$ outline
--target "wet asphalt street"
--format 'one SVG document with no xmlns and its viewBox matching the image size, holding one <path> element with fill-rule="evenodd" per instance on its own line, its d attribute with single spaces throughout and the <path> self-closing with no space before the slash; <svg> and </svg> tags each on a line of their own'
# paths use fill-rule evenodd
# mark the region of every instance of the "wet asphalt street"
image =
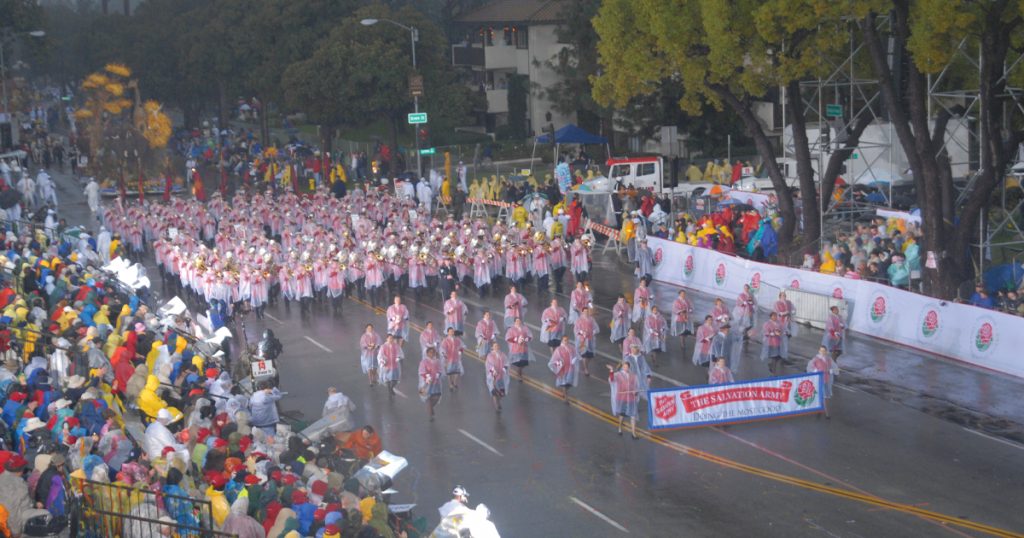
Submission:
<svg viewBox="0 0 1024 538">
<path fill-rule="evenodd" d="M 641 435 L 640 440 L 617 436 L 609 412 L 609 387 L 603 376 L 584 378 L 567 405 L 556 397 L 547 365 L 548 348 L 535 340 L 533 350 L 539 360 L 527 368 L 525 383 L 514 382 L 501 414 L 495 414 L 486 390 L 482 363 L 470 352 L 465 359 L 466 374 L 459 393 L 445 392 L 433 423 L 417 394 L 418 330 L 428 320 L 440 323 L 440 295 L 418 302 L 406 295 L 413 324 L 399 395 L 391 398 L 382 387 L 369 387 L 358 365 L 358 336 L 368 322 L 384 328 L 383 313 L 350 299 L 338 315 L 322 305 L 305 314 L 296 305 L 268 307 L 266 320 L 246 319 L 247 338 L 255 341 L 265 326 L 273 329 L 285 347 L 280 363 L 284 413 L 306 419 L 318 417 L 328 386 L 336 386 L 357 403 L 356 420 L 379 429 L 386 449 L 408 458 L 410 467 L 397 478 L 395 502 L 418 504 L 415 512 L 436 523 L 437 510 L 457 483 L 469 489 L 471 504 L 486 503 L 502 536 L 602 537 L 607 536 L 977 536 L 1024 534 L 1024 517 L 1017 508 L 1024 490 L 1024 446 L 1017 443 L 1023 418 L 1017 400 L 1024 383 L 860 336 L 852 337 L 832 403 L 832 420 L 809 416 L 749 424 Z M 653 387 L 705 383 L 707 370 L 691 365 L 692 338 L 682 352 L 677 339 L 670 339 L 670 352 L 659 360 Z M 609 308 L 618 293 L 631 292 L 635 283 L 628 266 L 613 256 L 596 256 L 594 271 L 595 304 Z M 89 217 L 78 186 L 60 175 L 61 214 L 74 223 Z M 820 340 L 819 331 L 805 330 L 792 343 L 788 373 L 801 372 Z M 746 344 L 737 380 L 768 376 L 767 368 L 757 358 L 761 346 L 755 341 Z M 592 372 L 601 372 L 620 351 L 608 341 L 608 309 L 597 312 L 603 332 Z M 536 339 L 540 313 L 552 296 L 528 286 L 524 293 L 530 302 L 526 316 Z M 473 325 L 486 307 L 500 313 L 501 296 L 480 298 L 470 289 L 464 293 Z M 668 308 L 677 289 L 655 282 L 658 306 Z M 691 291 L 697 315 L 709 312 L 712 298 Z M 565 308 L 569 298 L 558 296 Z"/>
</svg>

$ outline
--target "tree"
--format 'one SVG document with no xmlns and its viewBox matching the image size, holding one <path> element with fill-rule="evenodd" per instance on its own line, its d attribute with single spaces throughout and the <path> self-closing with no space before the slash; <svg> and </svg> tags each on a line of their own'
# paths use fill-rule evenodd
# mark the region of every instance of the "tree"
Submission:
<svg viewBox="0 0 1024 538">
<path fill-rule="evenodd" d="M 528 137 L 527 126 L 527 98 L 529 90 L 528 75 L 508 75 L 508 91 L 507 95 L 508 107 L 508 125 L 510 138 L 516 140 L 522 140 Z"/>
<path fill-rule="evenodd" d="M 387 118 L 392 131 L 392 143 L 397 147 L 398 130 L 405 125 L 405 114 L 412 111 L 412 98 L 409 93 L 408 80 L 413 72 L 409 31 L 384 22 L 368 27 L 359 23 L 364 18 L 390 19 L 418 29 L 419 39 L 416 45 L 418 71 L 424 78 L 425 95 L 421 100 L 421 110 L 429 111 L 431 130 L 435 132 L 447 130 L 464 121 L 474 99 L 468 87 L 459 81 L 447 57 L 447 42 L 439 28 L 416 10 L 408 7 L 393 12 L 382 3 L 355 11 L 338 25 L 307 59 L 296 62 L 286 70 L 282 86 L 288 106 L 306 113 L 309 118 L 321 125 L 321 133 L 343 126 L 361 126 L 380 118 Z"/>
<path fill-rule="evenodd" d="M 954 297 L 960 279 L 969 278 L 973 271 L 968 248 L 977 234 L 979 218 L 1003 178 L 1013 150 L 1024 135 L 1020 130 L 1005 133 L 1001 130 L 1007 78 L 1004 74 L 1008 50 L 1019 45 L 1024 3 L 1019 0 L 997 0 L 989 2 L 918 0 L 894 0 L 890 2 L 862 2 L 870 9 L 862 16 L 860 25 L 886 108 L 910 166 L 921 208 L 924 250 L 936 259 L 936 268 L 924 268 L 925 292 L 947 298 Z M 952 220 L 953 196 L 949 161 L 943 150 L 947 115 L 929 118 L 927 74 L 938 72 L 950 59 L 958 43 L 965 40 L 978 48 L 981 58 L 978 84 L 980 107 L 978 125 L 985 141 L 980 153 L 981 168 L 956 223 Z M 909 58 L 902 72 L 894 71 L 888 63 L 889 47 Z M 879 27 L 879 14 L 888 12 L 890 31 L 884 33 Z M 906 85 L 898 81 L 902 75 Z"/>
<path fill-rule="evenodd" d="M 843 52 L 847 43 L 847 4 L 827 0 L 703 1 L 641 0 L 637 2 L 614 0 L 605 2 L 593 22 L 601 39 L 597 48 L 604 71 L 594 78 L 594 96 L 601 102 L 622 106 L 637 95 L 651 94 L 668 82 L 681 88 L 678 104 L 688 115 L 701 115 L 706 107 L 731 109 L 739 118 L 758 151 L 778 197 L 782 224 L 779 233 L 781 243 L 790 245 L 795 234 L 796 214 L 793 199 L 776 159 L 776 148 L 754 111 L 754 106 L 777 88 L 786 86 L 793 123 L 795 154 L 803 208 L 805 242 L 817 241 L 820 236 L 819 211 L 828 198 L 819 196 L 799 90 L 799 81 L 818 77 L 831 65 L 827 60 Z M 829 156 L 829 164 L 820 182 L 823 193 L 830 193 L 843 162 L 849 157 L 871 118 L 864 115 L 846 127 L 846 142 Z"/>
</svg>

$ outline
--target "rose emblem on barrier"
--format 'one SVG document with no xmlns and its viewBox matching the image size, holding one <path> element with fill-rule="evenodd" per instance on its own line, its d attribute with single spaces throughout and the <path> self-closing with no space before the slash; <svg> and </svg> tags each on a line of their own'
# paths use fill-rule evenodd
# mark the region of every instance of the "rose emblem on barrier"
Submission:
<svg viewBox="0 0 1024 538">
<path fill-rule="evenodd" d="M 791 282 L 790 287 L 793 289 L 800 289 L 800 283 L 798 279 L 793 279 Z"/>
<path fill-rule="evenodd" d="M 750 286 L 752 290 L 755 294 L 760 290 L 761 280 L 761 272 L 754 272 L 751 278 Z"/>
<path fill-rule="evenodd" d="M 677 407 L 674 396 L 670 395 L 666 395 L 662 396 L 655 396 L 654 400 L 655 410 L 655 416 L 663 420 L 668 420 L 675 416 L 677 412 Z"/>
<path fill-rule="evenodd" d="M 922 324 L 922 332 L 924 336 L 929 337 L 933 336 L 938 329 L 939 321 L 938 312 L 931 308 L 926 314 Z"/>
<path fill-rule="evenodd" d="M 991 323 L 985 321 L 979 328 L 976 337 L 975 346 L 980 351 L 986 351 L 992 344 L 994 337 L 994 329 Z"/>
<path fill-rule="evenodd" d="M 877 323 L 881 321 L 886 316 L 886 302 L 884 297 L 879 296 L 875 299 L 870 312 L 871 320 Z"/>
<path fill-rule="evenodd" d="M 691 276 L 694 270 L 694 259 L 692 254 L 688 254 L 686 258 L 684 264 L 684 272 L 687 277 Z"/>
<path fill-rule="evenodd" d="M 659 247 L 655 252 L 654 255 L 653 259 L 654 265 L 659 265 L 661 262 L 663 258 L 663 249 Z"/>
<path fill-rule="evenodd" d="M 843 290 L 842 288 L 837 286 L 833 291 L 832 293 L 832 297 L 836 299 L 843 299 L 844 297 Z"/>
<path fill-rule="evenodd" d="M 722 285 L 726 277 L 726 268 L 724 263 L 719 263 L 716 269 L 715 274 L 715 281 L 717 285 Z"/>
<path fill-rule="evenodd" d="M 802 380 L 800 383 L 794 396 L 794 402 L 801 407 L 805 407 L 813 402 L 817 392 L 812 381 L 808 380 Z"/>
</svg>

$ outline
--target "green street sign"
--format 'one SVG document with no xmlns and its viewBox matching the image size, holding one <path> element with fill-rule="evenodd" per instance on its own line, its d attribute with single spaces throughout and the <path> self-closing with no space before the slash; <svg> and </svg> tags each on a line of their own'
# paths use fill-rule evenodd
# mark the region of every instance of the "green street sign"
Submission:
<svg viewBox="0 0 1024 538">
<path fill-rule="evenodd" d="M 843 114 L 842 109 L 842 105 L 838 104 L 826 104 L 826 116 L 830 118 L 835 118 L 842 117 Z"/>
<path fill-rule="evenodd" d="M 426 124 L 428 121 L 427 113 L 423 112 L 418 113 L 408 113 L 408 124 Z"/>
<path fill-rule="evenodd" d="M 422 155 L 434 155 L 436 152 L 436 148 L 424 148 L 419 150 L 419 154 Z"/>
<path fill-rule="evenodd" d="M 851 160 L 855 160 L 859 158 L 859 154 L 855 152 L 850 156 Z"/>
</svg>

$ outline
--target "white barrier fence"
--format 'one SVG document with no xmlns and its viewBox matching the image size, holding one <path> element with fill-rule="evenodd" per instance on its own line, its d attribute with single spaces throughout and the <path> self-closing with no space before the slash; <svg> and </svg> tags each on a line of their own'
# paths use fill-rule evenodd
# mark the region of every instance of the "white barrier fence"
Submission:
<svg viewBox="0 0 1024 538">
<path fill-rule="evenodd" d="M 741 292 L 744 284 L 750 283 L 762 304 L 776 299 L 767 295 L 762 280 L 780 288 L 791 288 L 845 300 L 849 303 L 848 324 L 851 330 L 1001 372 L 1024 378 L 1024 318 L 961 304 L 952 303 L 863 280 L 854 280 L 798 269 L 755 262 L 715 251 L 650 237 L 648 241 L 656 256 L 655 280 L 692 288 L 718 296 L 734 298 Z"/>
<path fill-rule="evenodd" d="M 803 290 L 791 288 L 785 288 L 787 299 L 793 303 L 795 311 L 794 320 L 801 323 L 805 323 L 817 328 L 823 329 L 830 313 L 830 308 L 834 306 L 838 307 L 841 316 L 845 319 L 849 319 L 849 302 L 844 299 L 836 298 L 826 294 L 813 293 Z M 767 303 L 771 304 L 771 296 L 768 296 Z"/>
</svg>

